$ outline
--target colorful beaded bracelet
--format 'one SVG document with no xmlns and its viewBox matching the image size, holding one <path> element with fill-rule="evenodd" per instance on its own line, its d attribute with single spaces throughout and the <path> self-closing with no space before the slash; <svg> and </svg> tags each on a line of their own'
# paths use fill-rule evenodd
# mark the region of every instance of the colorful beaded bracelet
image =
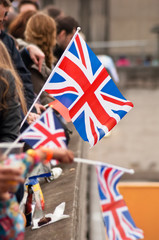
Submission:
<svg viewBox="0 0 159 240">
<path fill-rule="evenodd" d="M 46 160 L 43 162 L 46 163 L 50 162 L 51 159 L 53 159 L 53 150 L 49 148 L 43 147 L 40 148 L 40 149 L 42 152 L 46 154 Z"/>
<path fill-rule="evenodd" d="M 26 153 L 34 159 L 34 163 L 36 164 L 40 162 L 40 156 L 38 155 L 36 150 L 30 149 L 29 150 L 28 149 Z"/>
</svg>

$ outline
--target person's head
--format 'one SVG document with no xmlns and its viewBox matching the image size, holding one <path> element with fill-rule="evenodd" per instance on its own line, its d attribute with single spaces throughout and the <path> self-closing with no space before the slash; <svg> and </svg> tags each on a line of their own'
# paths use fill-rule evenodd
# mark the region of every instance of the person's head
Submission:
<svg viewBox="0 0 159 240">
<path fill-rule="evenodd" d="M 0 5 L 3 5 L 5 7 L 10 7 L 12 4 L 13 0 L 0 0 Z"/>
<path fill-rule="evenodd" d="M 0 30 L 4 29 L 3 28 L 3 24 L 4 20 L 6 17 L 8 13 L 10 7 L 13 1 L 14 0 L 0 0 Z"/>
<path fill-rule="evenodd" d="M 8 52 L 6 47 L 5 46 L 1 40 L 0 43 L 0 69 L 3 70 L 1 69 L 7 70 L 11 72 L 15 80 L 15 84 L 17 92 L 17 96 L 18 96 L 21 103 L 21 104 L 24 114 L 26 114 L 27 110 L 24 98 L 23 90 L 23 85 L 14 67 L 10 56 Z M 4 95 L 5 93 L 6 95 L 9 88 L 7 81 L 0 75 L 0 81 L 3 81 L 5 83 L 6 87 L 6 92 L 5 90 Z M 6 108 L 7 105 L 4 104 L 3 108 L 4 107 Z M 2 108 L 2 105 L 1 106 Z"/>
<path fill-rule="evenodd" d="M 43 10 L 44 14 L 45 13 L 54 19 L 56 19 L 56 18 L 64 15 L 63 11 L 59 8 L 51 4 L 49 5 L 47 5 Z"/>
<path fill-rule="evenodd" d="M 7 15 L 4 19 L 4 23 L 3 24 L 4 30 L 8 32 L 8 29 L 10 25 L 12 22 L 12 20 L 13 22 L 15 18 L 16 18 L 18 14 L 11 6 Z"/>
<path fill-rule="evenodd" d="M 76 31 L 77 27 L 79 27 L 79 25 L 78 23 L 73 17 L 69 16 L 61 16 L 56 19 L 57 29 L 57 42 L 60 47 L 64 50 L 66 48 L 73 36 Z"/>
<path fill-rule="evenodd" d="M 41 12 L 39 12 L 32 16 L 27 23 L 25 33 L 25 40 L 30 43 L 32 43 L 38 46 L 44 53 L 47 66 L 51 68 L 53 63 L 54 63 L 53 49 L 56 44 L 56 24 L 54 20 L 52 18 L 45 14 Z"/>
<path fill-rule="evenodd" d="M 11 23 L 8 29 L 8 31 L 13 37 L 18 38 L 24 39 L 24 34 L 26 26 L 27 23 L 31 16 L 32 17 L 35 13 L 36 15 L 36 11 L 29 10 L 31 11 L 26 11 L 19 14 L 18 15 Z"/>
<path fill-rule="evenodd" d="M 30 0 L 24 0 L 20 1 L 20 2 L 18 6 L 18 9 L 19 13 L 30 10 L 34 11 L 38 11 L 39 10 L 39 6 L 37 2 Z"/>
</svg>

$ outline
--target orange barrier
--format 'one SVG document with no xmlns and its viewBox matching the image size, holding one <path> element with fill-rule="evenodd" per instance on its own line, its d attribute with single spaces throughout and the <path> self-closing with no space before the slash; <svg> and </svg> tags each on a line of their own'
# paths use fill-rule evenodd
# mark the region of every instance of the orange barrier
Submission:
<svg viewBox="0 0 159 240">
<path fill-rule="evenodd" d="M 122 194 L 125 201 L 128 207 L 130 213 L 137 227 L 143 230 L 144 232 L 144 240 L 155 240 L 159 239 L 159 183 L 157 182 L 120 182 L 118 185 L 118 189 L 121 194 Z"/>
</svg>

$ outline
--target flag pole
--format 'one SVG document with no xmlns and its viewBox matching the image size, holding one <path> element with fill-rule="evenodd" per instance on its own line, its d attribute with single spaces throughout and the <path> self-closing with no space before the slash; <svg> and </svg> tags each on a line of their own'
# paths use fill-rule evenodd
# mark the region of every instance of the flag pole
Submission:
<svg viewBox="0 0 159 240">
<path fill-rule="evenodd" d="M 92 160 L 80 158 L 74 158 L 74 162 L 81 163 L 83 163 L 93 165 L 103 166 L 118 169 L 116 170 L 120 170 L 122 171 L 130 174 L 134 174 L 134 170 L 132 169 L 128 169 L 118 166 L 117 166 L 103 162 Z"/>
<path fill-rule="evenodd" d="M 52 71 L 50 75 L 40 91 L 32 105 L 28 111 L 21 124 L 20 128 L 22 127 L 27 118 L 29 114 L 33 108 L 35 104 L 39 98 L 42 92 L 43 92 L 46 85 L 50 80 L 53 76 L 55 72 L 57 67 L 59 66 L 65 55 L 65 53 L 69 48 L 74 40 L 76 36 L 81 29 L 82 28 L 78 27 L 74 35 L 66 48 L 58 62 L 55 66 L 55 67 Z"/>
<path fill-rule="evenodd" d="M 12 143 L 8 149 L 2 154 L 6 156 L 10 153 L 10 152 L 16 145 L 20 140 L 22 135 L 21 133 L 18 138 L 13 142 Z"/>
</svg>

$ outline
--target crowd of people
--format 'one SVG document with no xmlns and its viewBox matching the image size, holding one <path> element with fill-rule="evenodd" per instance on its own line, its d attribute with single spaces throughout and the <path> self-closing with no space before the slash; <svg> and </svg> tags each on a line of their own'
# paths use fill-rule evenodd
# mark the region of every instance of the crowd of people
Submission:
<svg viewBox="0 0 159 240">
<path fill-rule="evenodd" d="M 0 142 L 14 142 L 22 132 L 46 110 L 45 106 L 54 100 L 48 93 L 43 92 L 38 100 L 35 104 L 22 127 L 21 124 L 27 113 L 32 106 L 38 94 L 70 41 L 79 25 L 76 19 L 71 16 L 66 16 L 62 10 L 51 5 L 41 10 L 38 1 L 30 0 L 12 1 L 14 0 L 0 0 L 0 91 Z M 18 210 L 14 215 L 11 208 L 13 202 L 16 206 L 18 198 L 19 203 L 23 197 L 23 190 L 24 180 L 26 176 L 22 170 L 11 166 L 5 166 L 6 159 L 10 159 L 10 155 L 5 157 L 0 155 L 0 239 L 23 239 L 24 235 L 24 224 L 22 220 L 21 215 Z M 17 158 L 22 162 L 25 158 L 25 162 L 35 166 L 36 164 L 54 156 L 58 160 L 62 162 L 69 163 L 73 161 L 74 154 L 71 150 L 58 148 L 56 149 L 49 149 L 49 148 L 30 151 L 24 148 L 22 154 L 14 155 L 15 160 Z M 26 166 L 25 172 L 28 173 L 31 169 Z M 17 229 L 17 222 L 19 225 Z M 15 185 L 17 186 L 15 191 Z"/>
</svg>

